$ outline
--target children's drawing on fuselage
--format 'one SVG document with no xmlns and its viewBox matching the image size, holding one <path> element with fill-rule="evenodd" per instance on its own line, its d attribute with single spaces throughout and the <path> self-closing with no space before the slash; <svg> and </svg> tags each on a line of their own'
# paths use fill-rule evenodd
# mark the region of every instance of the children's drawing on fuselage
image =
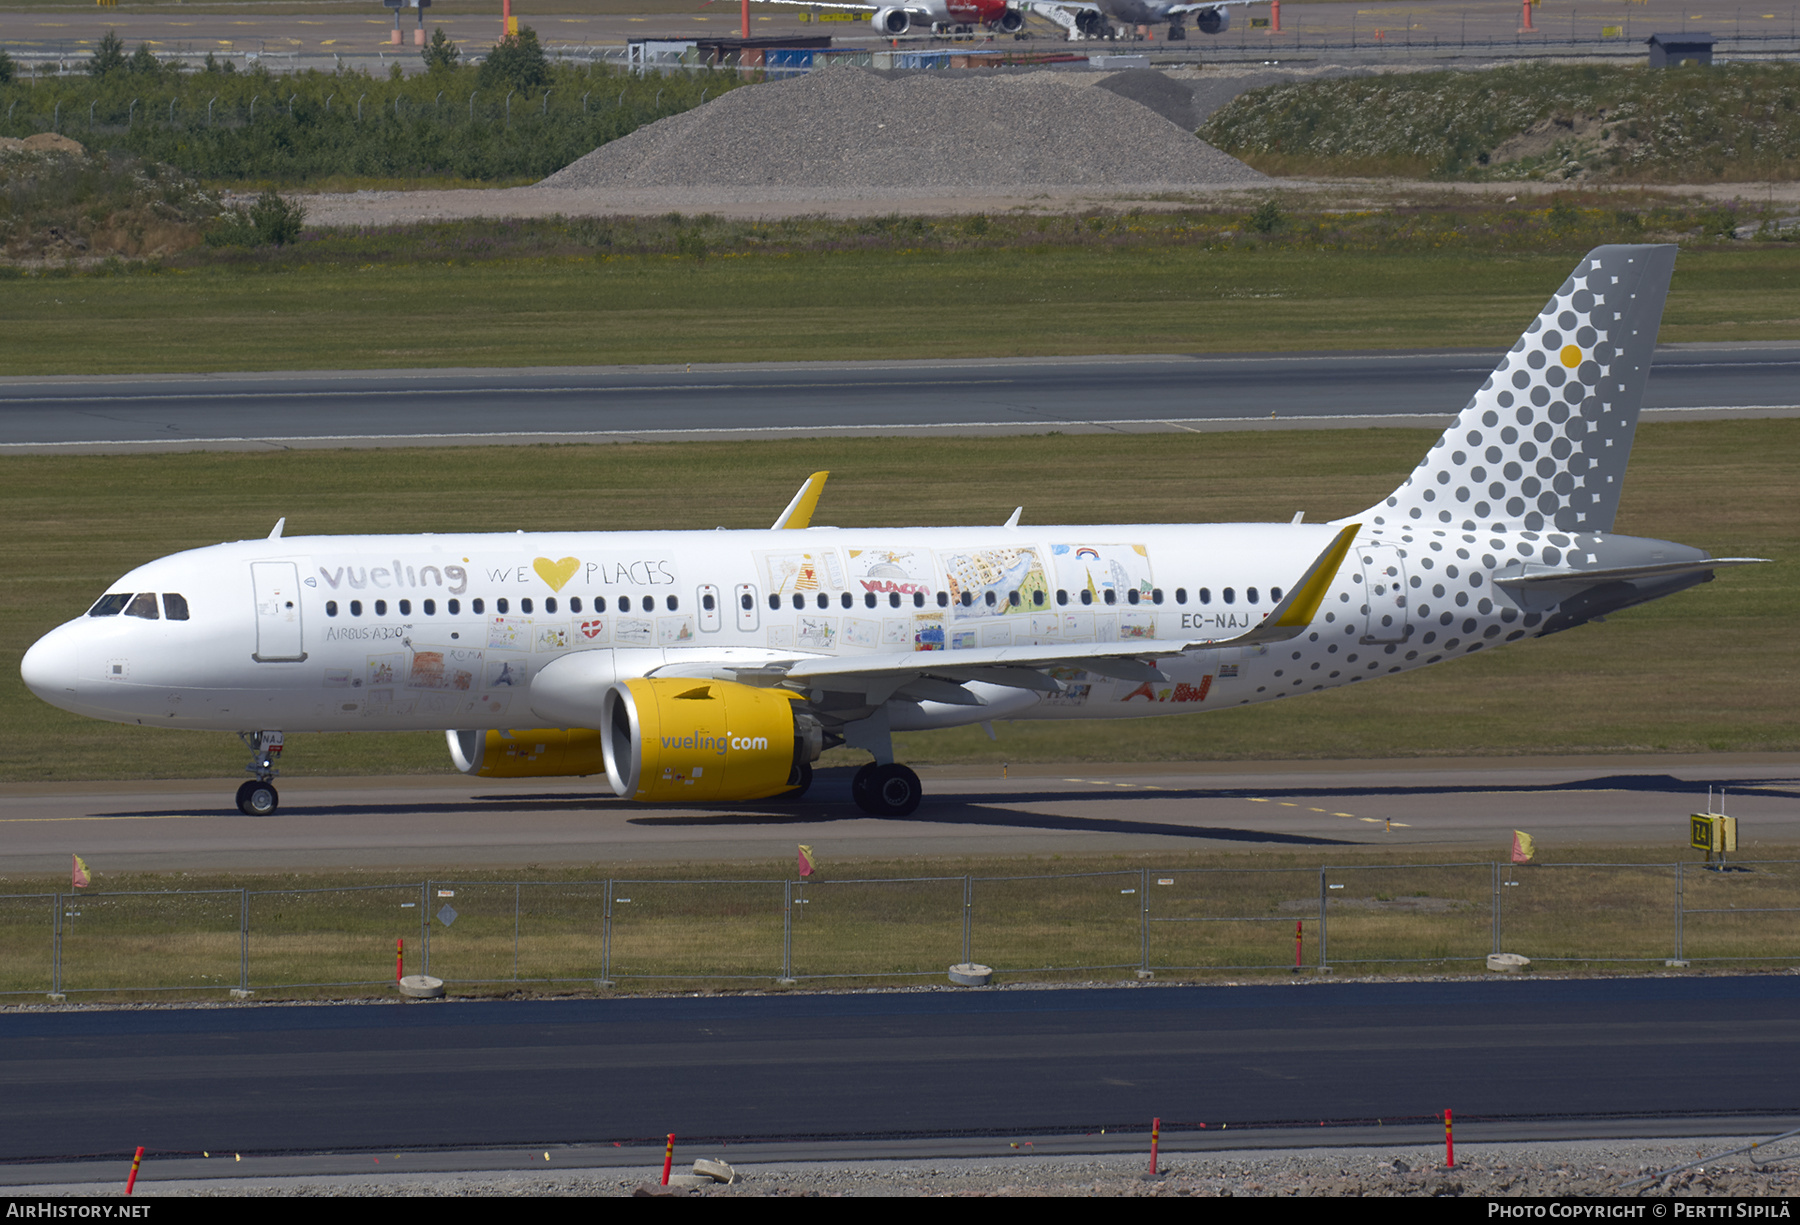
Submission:
<svg viewBox="0 0 1800 1225">
<path fill-rule="evenodd" d="M 617 617 L 614 623 L 614 638 L 617 643 L 633 645 L 652 645 L 653 623 L 650 619 L 631 617 Z"/>
<path fill-rule="evenodd" d="M 522 688 L 527 678 L 528 667 L 525 662 L 517 660 L 488 660 L 487 667 L 485 689 L 503 689 Z"/>
<path fill-rule="evenodd" d="M 1086 591 L 1093 604 L 1125 606 L 1130 602 L 1128 593 L 1135 591 L 1140 599 L 1148 599 L 1154 587 L 1152 569 L 1145 546 L 1126 544 L 1070 544 L 1051 544 L 1051 556 L 1055 566 L 1057 588 L 1069 592 L 1071 600 L 1080 601 L 1080 593 Z M 1106 598 L 1109 591 L 1113 597 L 1110 602 Z"/>
<path fill-rule="evenodd" d="M 530 649 L 530 619 L 495 616 L 489 621 L 488 648 L 525 651 Z"/>
<path fill-rule="evenodd" d="M 944 624 L 941 615 L 919 615 L 914 618 L 913 627 L 913 643 L 915 651 L 943 651 L 946 646 Z"/>
<path fill-rule="evenodd" d="M 836 549 L 825 550 L 765 553 L 761 555 L 768 592 L 785 597 L 798 593 L 810 596 L 816 593 L 834 594 L 847 590 L 845 574 Z"/>
<path fill-rule="evenodd" d="M 535 640 L 535 650 L 540 653 L 566 650 L 570 645 L 570 628 L 566 625 L 544 625 L 538 627 Z"/>
<path fill-rule="evenodd" d="M 1023 614 L 1035 609 L 1041 610 L 1048 601 L 1048 583 L 1036 548 L 1001 547 L 944 552 L 939 555 L 945 574 L 952 618 L 959 620 Z M 1016 591 L 1020 602 L 1014 605 L 1011 596 Z"/>
<path fill-rule="evenodd" d="M 695 636 L 694 623 L 692 618 L 687 616 L 662 617 L 657 619 L 657 639 L 659 645 L 668 646 L 685 645 L 692 642 Z"/>
<path fill-rule="evenodd" d="M 843 640 L 844 647 L 869 649 L 877 646 L 880 629 L 880 623 L 874 620 L 856 617 L 845 618 Z"/>
<path fill-rule="evenodd" d="M 937 587 L 936 571 L 930 552 L 922 550 L 875 548 L 867 549 L 852 548 L 848 550 L 849 566 L 849 588 L 860 602 L 868 593 L 877 596 L 879 605 L 893 607 L 891 596 L 900 595 L 902 606 L 916 606 L 915 595 L 931 602 Z"/>
<path fill-rule="evenodd" d="M 836 646 L 837 634 L 835 618 L 810 616 L 802 614 L 797 621 L 797 644 L 804 649 L 828 650 Z"/>
</svg>

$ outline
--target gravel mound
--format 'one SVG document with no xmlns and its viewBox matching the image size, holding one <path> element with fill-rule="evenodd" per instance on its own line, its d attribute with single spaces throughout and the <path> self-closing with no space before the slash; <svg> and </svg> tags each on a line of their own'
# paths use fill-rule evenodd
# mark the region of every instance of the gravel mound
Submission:
<svg viewBox="0 0 1800 1225">
<path fill-rule="evenodd" d="M 1129 69 L 1108 76 L 1096 83 L 1098 87 L 1146 107 L 1186 131 L 1195 131 L 1203 118 L 1196 112 L 1194 87 L 1155 69 Z"/>
<path fill-rule="evenodd" d="M 785 81 L 740 88 L 696 109 L 659 121 L 598 149 L 539 184 L 554 188 L 734 187 L 801 188 L 819 191 L 895 188 L 918 190 L 1033 187 L 1042 185 L 1176 188 L 1254 186 L 1269 180 L 1138 103 L 1109 91 L 1059 83 L 1057 74 L 955 79 L 920 74 L 891 79 L 860 69 L 832 69 Z"/>
</svg>

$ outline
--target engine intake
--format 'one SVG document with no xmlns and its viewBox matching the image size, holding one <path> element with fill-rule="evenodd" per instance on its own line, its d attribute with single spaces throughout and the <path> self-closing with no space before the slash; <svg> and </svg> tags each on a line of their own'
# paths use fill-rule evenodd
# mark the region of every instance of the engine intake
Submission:
<svg viewBox="0 0 1800 1225">
<path fill-rule="evenodd" d="M 653 678 L 628 680 L 611 685 L 604 696 L 603 749 L 607 775 L 617 795 L 647 803 L 688 803 L 744 801 L 771 797 L 800 786 L 803 766 L 816 759 L 822 747 L 822 730 L 816 720 L 794 709 L 795 695 L 782 690 L 758 688 L 734 682 Z"/>
<path fill-rule="evenodd" d="M 1202 33 L 1209 35 L 1215 35 L 1223 33 L 1229 29 L 1230 19 L 1228 11 L 1221 9 L 1207 9 L 1199 11 L 1196 15 L 1195 24 Z"/>
<path fill-rule="evenodd" d="M 880 8 L 872 14 L 870 20 L 873 27 L 882 34 L 888 36 L 897 36 L 907 34 L 911 25 L 911 16 L 905 10 L 893 8 Z"/>
</svg>

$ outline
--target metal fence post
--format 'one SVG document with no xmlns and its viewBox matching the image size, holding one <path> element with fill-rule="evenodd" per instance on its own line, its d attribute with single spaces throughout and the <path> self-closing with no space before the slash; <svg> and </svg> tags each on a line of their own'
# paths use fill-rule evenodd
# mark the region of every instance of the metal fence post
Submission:
<svg viewBox="0 0 1800 1225">
<path fill-rule="evenodd" d="M 240 912 L 240 989 L 248 992 L 248 975 L 249 891 L 245 888 L 240 890 L 241 895 Z"/>
<path fill-rule="evenodd" d="M 1148 978 L 1150 971 L 1149 929 L 1150 931 L 1149 895 L 1150 874 L 1148 868 L 1141 869 L 1140 898 L 1141 957 L 1140 977 Z"/>
<path fill-rule="evenodd" d="M 602 981 L 609 982 L 612 977 L 610 969 L 610 943 L 612 928 L 612 914 L 614 882 L 610 877 L 606 882 L 606 886 L 603 902 L 602 961 Z"/>
<path fill-rule="evenodd" d="M 1321 974 L 1327 970 L 1327 905 L 1328 891 L 1327 870 L 1321 867 L 1319 875 L 1318 969 Z"/>
<path fill-rule="evenodd" d="M 781 980 L 785 982 L 792 981 L 792 932 L 793 910 L 793 881 L 784 881 L 783 912 L 783 939 Z"/>
<path fill-rule="evenodd" d="M 1684 956 L 1684 895 L 1683 862 L 1678 860 L 1675 865 L 1674 916 L 1674 953 L 1673 960 L 1678 963 L 1682 961 Z"/>
<path fill-rule="evenodd" d="M 61 953 L 63 905 L 60 892 L 53 895 L 53 943 L 52 994 L 61 994 Z"/>
<path fill-rule="evenodd" d="M 429 901 L 429 880 L 421 882 L 419 907 L 421 924 L 420 943 L 423 954 L 422 974 L 429 975 L 430 971 L 430 918 L 428 909 Z"/>
<path fill-rule="evenodd" d="M 972 961 L 971 944 L 972 880 L 971 876 L 965 874 L 964 881 L 963 912 L 962 917 L 962 963 L 967 964 Z"/>
<path fill-rule="evenodd" d="M 520 936 L 521 886 L 519 882 L 515 882 L 515 930 L 513 980 L 517 983 L 519 975 L 519 948 Z"/>
<path fill-rule="evenodd" d="M 1492 953 L 1497 954 L 1502 952 L 1502 899 L 1501 864 L 1497 861 L 1492 864 Z"/>
</svg>

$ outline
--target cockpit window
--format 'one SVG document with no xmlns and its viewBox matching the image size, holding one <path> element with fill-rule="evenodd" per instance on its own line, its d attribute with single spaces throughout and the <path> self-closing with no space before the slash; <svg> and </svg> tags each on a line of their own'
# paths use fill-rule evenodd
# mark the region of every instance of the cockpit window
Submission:
<svg viewBox="0 0 1800 1225">
<path fill-rule="evenodd" d="M 159 619 L 156 593 L 140 593 L 133 597 L 125 611 L 126 615 L 152 620 Z"/>
<path fill-rule="evenodd" d="M 102 596 L 89 611 L 87 615 L 91 617 L 102 617 L 119 615 L 132 599 L 131 593 L 113 593 Z"/>
<path fill-rule="evenodd" d="M 162 598 L 165 617 L 170 620 L 179 621 L 184 621 L 189 619 L 188 603 L 183 595 L 176 593 L 164 593 Z"/>
</svg>

